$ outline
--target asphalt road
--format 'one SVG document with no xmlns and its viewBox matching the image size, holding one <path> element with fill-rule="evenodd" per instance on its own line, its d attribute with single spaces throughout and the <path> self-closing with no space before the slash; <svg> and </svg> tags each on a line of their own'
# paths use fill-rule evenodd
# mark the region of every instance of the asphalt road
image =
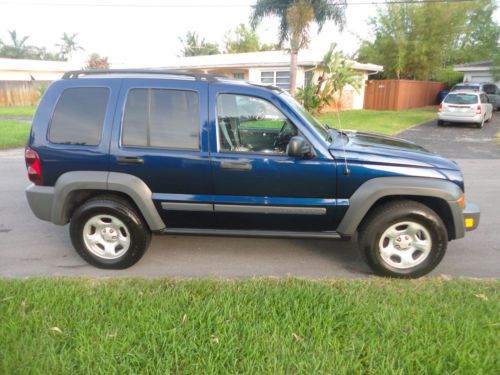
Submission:
<svg viewBox="0 0 500 375">
<path fill-rule="evenodd" d="M 292 276 L 308 278 L 338 277 L 347 278 L 365 277 L 371 274 L 359 255 L 354 242 L 338 242 L 325 240 L 269 239 L 191 236 L 155 236 L 149 250 L 138 264 L 126 270 L 116 271 L 99 270 L 88 265 L 77 256 L 70 243 L 67 226 L 61 227 L 35 219 L 25 200 L 24 189 L 28 183 L 21 149 L 0 152 L 0 277 L 19 277 L 48 275 L 114 277 L 121 276 L 174 277 L 204 277 L 235 278 L 259 276 Z M 500 149 L 495 144 L 495 135 L 500 129 L 500 114 L 482 130 L 460 127 L 437 128 L 435 121 L 404 132 L 400 136 L 414 141 L 457 161 L 465 173 L 467 198 L 479 204 L 482 210 L 481 223 L 478 230 L 468 233 L 466 238 L 449 243 L 448 251 L 444 259 L 433 274 L 485 278 L 500 277 Z"/>
</svg>

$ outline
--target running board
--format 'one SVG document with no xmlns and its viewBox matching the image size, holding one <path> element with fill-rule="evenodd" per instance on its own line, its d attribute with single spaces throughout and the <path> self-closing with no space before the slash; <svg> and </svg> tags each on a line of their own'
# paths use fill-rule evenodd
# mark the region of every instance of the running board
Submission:
<svg viewBox="0 0 500 375">
<path fill-rule="evenodd" d="M 316 232 L 290 231 L 277 231 L 255 230 L 225 229 L 213 229 L 181 228 L 166 228 L 156 233 L 161 234 L 199 235 L 222 236 L 251 237 L 267 237 L 290 238 L 304 238 L 327 239 L 342 239 L 341 235 L 334 231 Z"/>
</svg>

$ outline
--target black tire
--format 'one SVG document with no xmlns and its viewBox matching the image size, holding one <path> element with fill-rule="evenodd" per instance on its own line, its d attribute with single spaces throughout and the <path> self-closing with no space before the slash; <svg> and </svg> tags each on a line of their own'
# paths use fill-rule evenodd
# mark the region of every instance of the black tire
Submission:
<svg viewBox="0 0 500 375">
<path fill-rule="evenodd" d="M 87 262 L 99 268 L 110 269 L 124 269 L 130 267 L 140 260 L 149 246 L 151 239 L 151 233 L 146 223 L 141 214 L 137 212 L 136 208 L 125 199 L 115 196 L 100 196 L 88 200 L 75 210 L 71 218 L 69 229 L 72 243 L 78 254 Z M 95 254 L 86 244 L 84 238 L 84 230 L 85 226 L 89 220 L 100 215 L 116 218 L 124 224 L 126 233 L 129 238 L 129 245 L 127 250 L 121 255 L 113 259 L 106 259 Z"/>
<path fill-rule="evenodd" d="M 442 120 L 438 120 L 437 123 L 438 126 L 444 126 L 445 124 L 446 123 Z"/>
<path fill-rule="evenodd" d="M 421 203 L 409 200 L 400 200 L 381 205 L 368 215 L 363 222 L 359 230 L 359 242 L 360 250 L 364 255 L 368 264 L 377 275 L 401 278 L 417 278 L 425 275 L 434 269 L 440 262 L 444 256 L 446 251 L 448 239 L 447 229 L 442 220 L 432 209 Z M 395 267 L 383 259 L 380 244 L 381 238 L 385 231 L 401 222 L 411 222 L 424 227 L 427 232 L 430 236 L 430 250 L 420 263 L 409 268 L 403 268 Z M 410 250 L 415 251 L 410 246 Z M 414 253 L 409 254 L 413 257 Z"/>
</svg>

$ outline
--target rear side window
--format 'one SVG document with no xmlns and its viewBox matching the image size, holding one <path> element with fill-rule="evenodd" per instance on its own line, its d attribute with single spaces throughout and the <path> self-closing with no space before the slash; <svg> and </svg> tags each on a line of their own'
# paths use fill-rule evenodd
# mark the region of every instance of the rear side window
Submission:
<svg viewBox="0 0 500 375">
<path fill-rule="evenodd" d="M 463 94 L 450 94 L 445 98 L 444 102 L 450 104 L 465 104 L 463 105 L 471 104 L 475 104 L 479 101 L 477 95 Z"/>
<path fill-rule="evenodd" d="M 100 144 L 103 126 L 109 95 L 109 89 L 101 87 L 81 87 L 79 88 L 71 88 L 64 90 L 57 103 L 51 122 L 49 129 L 49 141 L 58 144 L 91 145 L 95 146 Z"/>
<path fill-rule="evenodd" d="M 130 89 L 127 99 L 122 126 L 122 142 L 123 146 L 199 150 L 199 101 L 198 94 L 192 91 L 161 89 L 141 89 Z"/>
</svg>

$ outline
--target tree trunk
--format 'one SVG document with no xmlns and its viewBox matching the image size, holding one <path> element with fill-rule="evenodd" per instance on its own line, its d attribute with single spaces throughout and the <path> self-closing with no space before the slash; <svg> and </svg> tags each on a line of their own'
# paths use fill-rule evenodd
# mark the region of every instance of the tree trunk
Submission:
<svg viewBox="0 0 500 375">
<path fill-rule="evenodd" d="M 290 95 L 295 96 L 297 77 L 297 67 L 298 49 L 292 47 L 291 52 L 290 73 Z"/>
</svg>

